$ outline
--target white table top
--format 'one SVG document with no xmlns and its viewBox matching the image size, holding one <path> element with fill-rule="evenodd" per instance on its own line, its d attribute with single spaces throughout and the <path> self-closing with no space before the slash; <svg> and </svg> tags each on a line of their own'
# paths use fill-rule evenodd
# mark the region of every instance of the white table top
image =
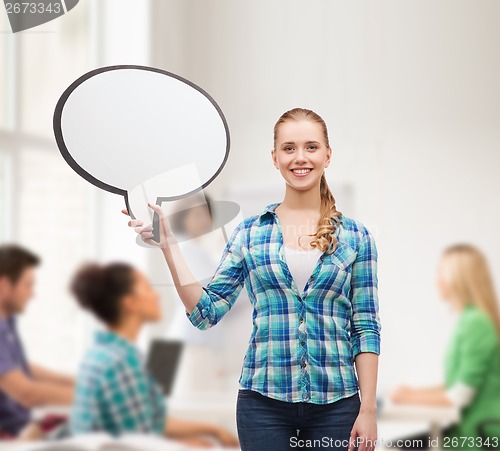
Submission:
<svg viewBox="0 0 500 451">
<path fill-rule="evenodd" d="M 389 400 L 385 400 L 379 413 L 379 418 L 385 420 L 402 420 L 425 421 L 446 425 L 452 422 L 456 422 L 460 420 L 460 412 L 458 408 L 454 407 L 446 407 L 409 404 L 398 404 L 394 403 Z"/>
</svg>

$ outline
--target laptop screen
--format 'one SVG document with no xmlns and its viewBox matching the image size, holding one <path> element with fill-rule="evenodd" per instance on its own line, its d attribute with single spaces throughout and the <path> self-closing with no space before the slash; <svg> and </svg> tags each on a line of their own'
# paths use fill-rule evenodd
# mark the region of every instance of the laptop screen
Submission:
<svg viewBox="0 0 500 451">
<path fill-rule="evenodd" d="M 181 340 L 171 340 L 157 339 L 152 342 L 148 355 L 146 367 L 152 377 L 156 380 L 163 390 L 165 395 L 169 396 L 172 392 L 184 344 Z"/>
</svg>

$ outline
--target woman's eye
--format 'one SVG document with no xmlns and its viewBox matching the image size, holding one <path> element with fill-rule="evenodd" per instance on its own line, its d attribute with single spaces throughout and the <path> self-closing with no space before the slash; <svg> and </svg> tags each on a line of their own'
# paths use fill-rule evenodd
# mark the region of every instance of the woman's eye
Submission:
<svg viewBox="0 0 500 451">
<path fill-rule="evenodd" d="M 308 147 L 312 149 L 317 149 L 317 146 L 316 145 L 312 145 Z"/>
<path fill-rule="evenodd" d="M 287 151 L 292 150 L 292 147 L 286 147 L 283 149 Z"/>
</svg>

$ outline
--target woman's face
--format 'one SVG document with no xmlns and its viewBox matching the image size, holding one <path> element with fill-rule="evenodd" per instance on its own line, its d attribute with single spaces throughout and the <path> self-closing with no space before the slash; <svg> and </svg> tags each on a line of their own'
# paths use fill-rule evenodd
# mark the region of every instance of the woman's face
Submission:
<svg viewBox="0 0 500 451">
<path fill-rule="evenodd" d="M 329 166 L 331 155 L 331 149 L 326 147 L 321 124 L 308 120 L 288 120 L 279 126 L 277 133 L 275 147 L 272 152 L 272 156 L 275 167 L 279 169 L 286 182 L 292 187 L 299 190 L 307 190 L 318 185 L 325 168 Z"/>
<path fill-rule="evenodd" d="M 124 307 L 132 314 L 137 315 L 143 322 L 157 321 L 161 318 L 160 297 L 158 293 L 154 289 L 145 275 L 141 271 L 135 270 L 134 275 L 135 280 L 132 293 L 128 296 Z"/>
<path fill-rule="evenodd" d="M 450 297 L 450 292 L 447 281 L 445 275 L 445 260 L 443 256 L 438 263 L 437 270 L 436 285 L 440 296 L 442 300 L 448 301 Z"/>
</svg>

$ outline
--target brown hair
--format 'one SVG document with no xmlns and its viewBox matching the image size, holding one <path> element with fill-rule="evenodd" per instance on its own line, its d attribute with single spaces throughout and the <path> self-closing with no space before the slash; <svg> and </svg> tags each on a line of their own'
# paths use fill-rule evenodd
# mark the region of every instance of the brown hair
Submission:
<svg viewBox="0 0 500 451">
<path fill-rule="evenodd" d="M 310 243 L 312 247 L 315 247 L 328 254 L 333 253 L 337 246 L 338 241 L 334 234 L 338 226 L 340 226 L 342 213 L 336 209 L 336 202 L 326 180 L 325 173 L 321 175 L 320 188 L 321 203 L 320 212 L 320 217 L 316 234 L 300 235 L 303 236 L 315 236 L 315 239 Z M 320 124 L 321 125 L 326 146 L 330 149 L 328 134 L 326 124 L 322 118 L 316 113 L 311 110 L 302 108 L 294 108 L 281 115 L 274 127 L 274 146 L 276 145 L 277 133 L 280 125 L 286 121 L 291 120 L 309 120 Z"/>
<path fill-rule="evenodd" d="M 40 261 L 39 257 L 28 250 L 16 244 L 8 244 L 0 246 L 0 277 L 6 276 L 12 284 L 16 284 L 25 269 L 39 265 Z"/>
<path fill-rule="evenodd" d="M 464 307 L 470 304 L 474 305 L 478 308 L 490 318 L 495 328 L 500 343 L 500 318 L 497 299 L 487 260 L 483 253 L 479 249 L 472 245 L 467 243 L 458 243 L 448 247 L 443 251 L 445 276 L 448 285 L 457 301 Z"/>
<path fill-rule="evenodd" d="M 134 268 L 127 263 L 118 262 L 114 262 L 103 265 L 92 263 L 84 263 L 77 271 L 73 277 L 70 284 L 70 289 L 73 294 L 82 308 L 91 312 L 99 319 L 108 325 L 113 326 L 117 325 L 121 319 L 121 301 L 123 296 L 132 292 L 134 283 Z"/>
</svg>

